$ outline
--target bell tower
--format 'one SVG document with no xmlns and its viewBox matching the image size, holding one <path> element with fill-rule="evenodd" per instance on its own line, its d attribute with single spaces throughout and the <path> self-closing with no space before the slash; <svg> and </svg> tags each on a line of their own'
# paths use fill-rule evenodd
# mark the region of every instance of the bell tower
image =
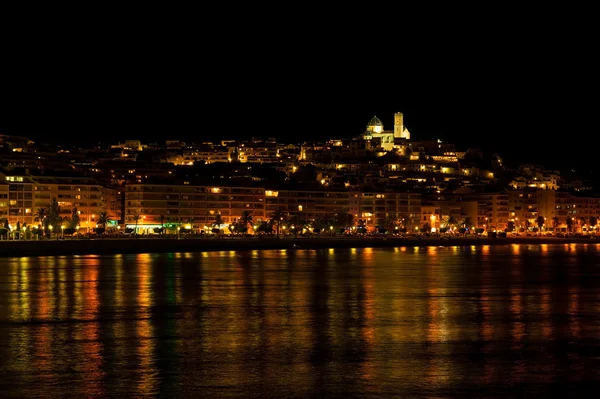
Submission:
<svg viewBox="0 0 600 399">
<path fill-rule="evenodd" d="M 406 129 L 404 125 L 403 114 L 402 112 L 396 112 L 394 115 L 394 138 L 404 138 L 408 140 L 410 139 L 410 134 L 408 130 Z"/>
</svg>

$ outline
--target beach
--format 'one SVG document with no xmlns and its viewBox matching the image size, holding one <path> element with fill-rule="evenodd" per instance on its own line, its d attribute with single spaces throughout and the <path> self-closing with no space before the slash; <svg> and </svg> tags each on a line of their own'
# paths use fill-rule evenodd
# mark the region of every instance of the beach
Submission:
<svg viewBox="0 0 600 399">
<path fill-rule="evenodd" d="M 453 246 L 523 244 L 563 244 L 580 243 L 599 244 L 599 240 L 583 237 L 527 237 L 492 238 L 472 237 L 439 238 L 435 237 L 413 237 L 407 238 L 385 237 L 356 237 L 282 238 L 271 237 L 265 238 L 242 237 L 212 238 L 107 238 L 51 240 L 0 240 L 0 257 L 57 256 L 66 255 L 140 253 L 194 252 L 213 251 L 233 251 L 275 249 L 291 249 L 354 248 L 378 247 Z"/>
</svg>

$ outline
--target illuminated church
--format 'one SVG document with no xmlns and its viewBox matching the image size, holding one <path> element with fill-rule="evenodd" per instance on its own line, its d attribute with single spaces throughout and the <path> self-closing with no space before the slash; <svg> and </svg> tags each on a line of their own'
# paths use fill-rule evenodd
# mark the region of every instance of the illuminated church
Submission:
<svg viewBox="0 0 600 399">
<path fill-rule="evenodd" d="M 381 143 L 381 147 L 386 150 L 389 151 L 393 149 L 396 139 L 401 139 L 410 140 L 410 133 L 404 125 L 403 114 L 402 112 L 396 112 L 394 115 L 394 129 L 385 131 L 382 121 L 376 116 L 373 117 L 367 125 L 366 130 L 362 136 L 364 140 L 368 140 L 379 139 Z"/>
</svg>

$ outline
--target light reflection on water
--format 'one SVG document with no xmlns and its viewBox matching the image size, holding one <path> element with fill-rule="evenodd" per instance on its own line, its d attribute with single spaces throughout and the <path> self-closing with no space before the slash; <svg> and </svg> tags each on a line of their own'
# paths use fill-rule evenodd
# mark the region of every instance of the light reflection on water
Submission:
<svg viewBox="0 0 600 399">
<path fill-rule="evenodd" d="M 294 250 L 120 255 L 0 259 L 0 392 L 29 397 L 82 396 L 90 399 L 117 395 L 277 397 L 367 396 L 371 397 L 397 395 L 404 397 L 509 396 L 578 393 L 598 382 L 599 362 L 600 297 L 598 293 L 600 253 L 598 245 L 542 245 Z"/>
</svg>

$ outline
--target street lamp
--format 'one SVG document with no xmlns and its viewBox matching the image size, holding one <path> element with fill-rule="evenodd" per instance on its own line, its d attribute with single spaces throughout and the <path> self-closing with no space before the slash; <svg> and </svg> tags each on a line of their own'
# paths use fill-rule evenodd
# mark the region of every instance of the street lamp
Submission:
<svg viewBox="0 0 600 399">
<path fill-rule="evenodd" d="M 63 225 L 61 225 L 61 238 L 65 239 L 64 238 L 64 232 L 65 226 Z"/>
<path fill-rule="evenodd" d="M 51 238 L 53 227 L 51 224 L 49 227 L 50 234 L 50 238 Z"/>
<path fill-rule="evenodd" d="M 176 230 L 177 230 L 177 239 L 179 239 L 180 229 L 179 225 Z"/>
</svg>

